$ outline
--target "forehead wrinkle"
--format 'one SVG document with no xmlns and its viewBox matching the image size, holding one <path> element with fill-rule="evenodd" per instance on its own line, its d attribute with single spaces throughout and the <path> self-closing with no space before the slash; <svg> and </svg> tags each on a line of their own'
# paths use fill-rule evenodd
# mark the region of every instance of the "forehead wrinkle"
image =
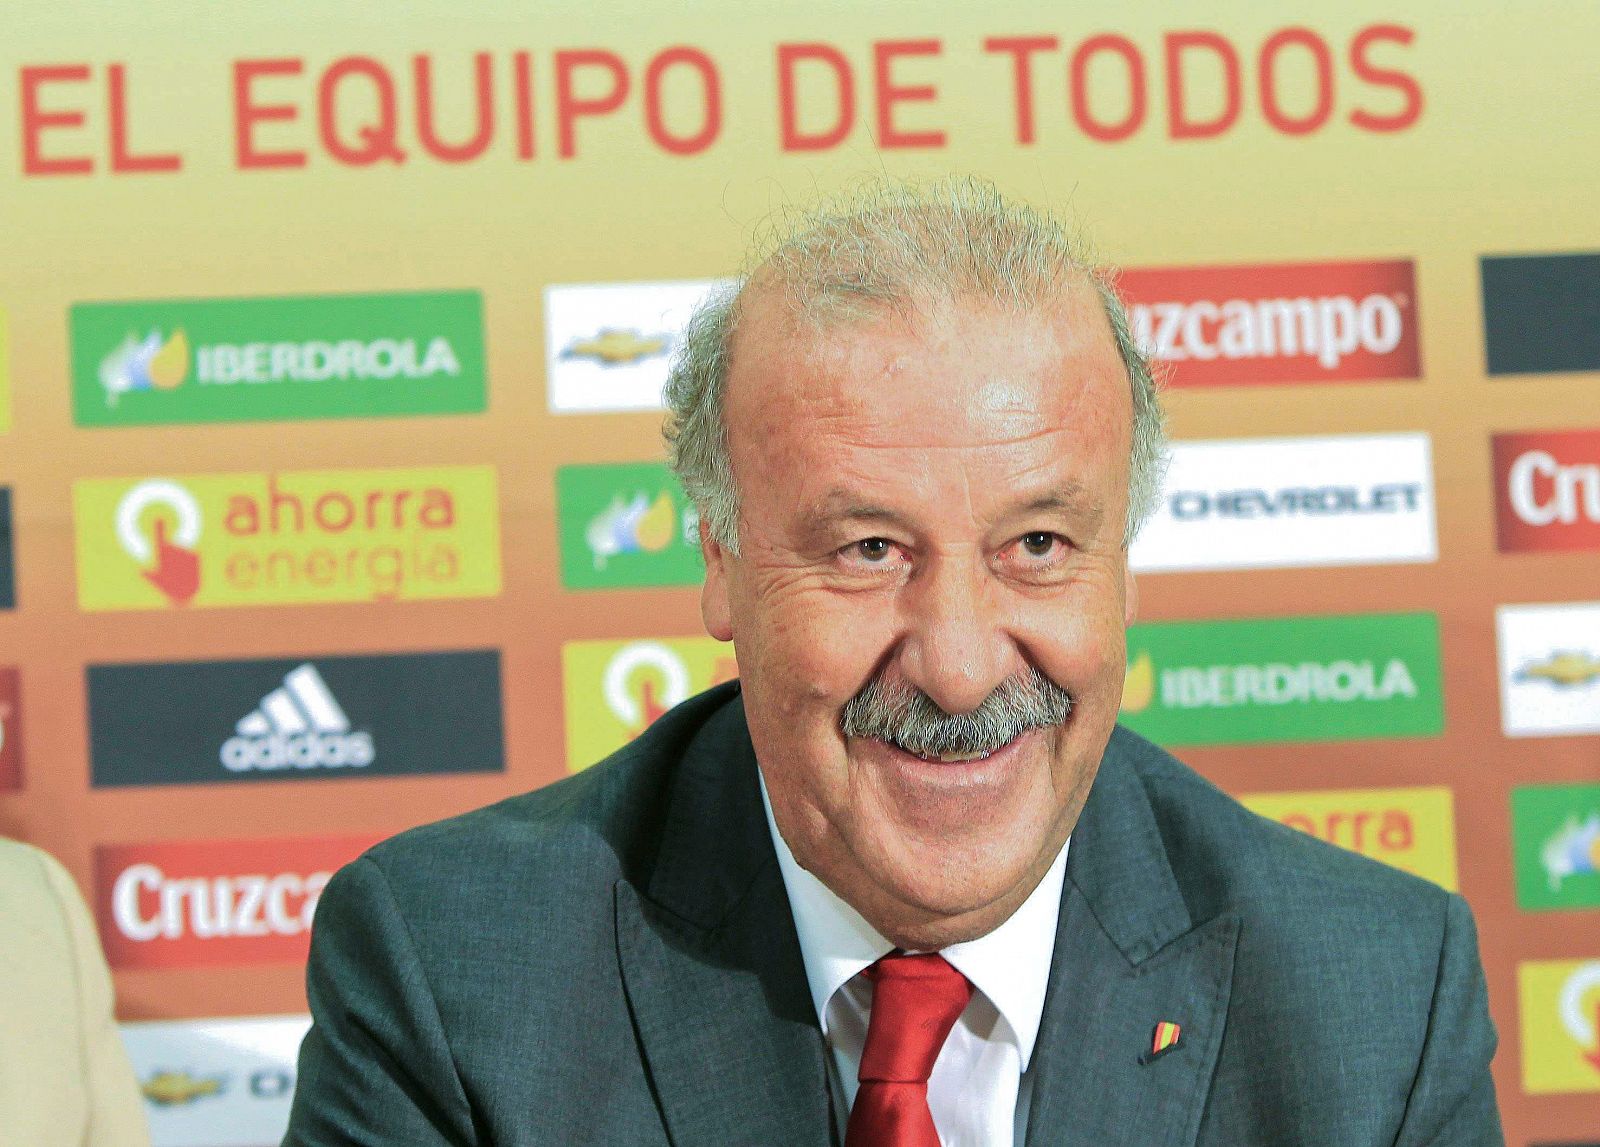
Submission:
<svg viewBox="0 0 1600 1147">
<path fill-rule="evenodd" d="M 1050 487 L 1077 484 L 1126 448 L 1125 407 L 1116 397 L 1126 386 L 1092 362 L 1061 353 L 1077 332 L 1063 315 L 1038 315 L 1045 323 L 1024 329 L 1023 355 L 973 356 L 951 376 L 949 345 L 979 337 L 981 331 L 965 331 L 976 316 L 961 314 L 963 332 L 895 321 L 784 333 L 789 337 L 749 341 L 743 348 L 743 386 L 731 387 L 726 433 L 736 474 L 766 473 L 790 489 L 772 491 L 790 510 L 815 516 L 840 511 L 836 503 L 824 509 L 827 485 L 841 478 L 858 493 L 848 519 L 921 520 L 925 510 L 953 524 L 961 516 L 981 527 L 1035 513 L 1062 513 L 1074 537 L 1100 531 L 1111 492 L 1103 490 L 1099 499 L 1050 494 Z M 917 375 L 923 352 L 932 349 L 930 365 L 942 380 L 937 388 Z M 1048 365 L 1035 370 L 1041 350 Z"/>
<path fill-rule="evenodd" d="M 1103 511 L 1102 501 L 1078 484 L 1074 482 L 1057 487 L 1027 501 L 1019 507 L 1023 512 L 1046 511 L 1085 512 L 1099 516 Z"/>
<path fill-rule="evenodd" d="M 974 331 L 952 332 L 937 324 L 882 319 L 808 331 L 788 329 L 777 340 L 761 340 L 753 348 L 762 360 L 765 396 L 746 409 L 755 424 L 770 430 L 804 418 L 826 434 L 834 425 L 859 425 L 862 433 L 887 426 L 906 436 L 903 443 L 923 449 L 971 448 L 971 437 L 951 443 L 950 432 L 969 429 L 973 413 L 984 423 L 1023 424 L 992 444 L 1025 443 L 1051 432 L 1055 426 L 1040 427 L 1041 416 L 1032 378 L 1014 379 L 982 361 L 974 362 L 971 374 L 941 393 L 951 417 L 928 417 L 926 410 L 911 409 L 928 396 L 919 379 L 910 374 L 909 359 L 931 351 L 936 359 L 954 344 L 972 339 Z M 1084 332 L 1061 328 L 1065 317 L 1041 308 L 1019 342 L 1028 346 L 1027 363 L 1044 363 L 1046 375 L 1059 372 L 1048 418 L 1060 427 L 1086 417 L 1098 423 L 1117 416 L 1110 410 L 1083 408 L 1103 405 L 1099 373 L 1076 361 L 1074 338 Z M 845 443 L 863 445 L 848 428 L 840 437 Z M 1032 373 L 1033 366 L 1021 364 L 1024 377 Z"/>
<path fill-rule="evenodd" d="M 947 358 L 983 334 L 923 322 L 913 323 L 859 323 L 818 333 L 791 346 L 789 361 L 801 367 L 795 396 L 803 400 L 825 398 L 844 410 L 853 410 L 889 390 L 900 389 L 909 395 L 920 392 L 920 381 L 911 374 L 911 360 L 920 357 Z M 995 415 L 1033 413 L 1033 404 L 1024 392 L 1028 385 L 977 359 L 960 389 L 961 406 Z M 1015 343 L 1029 348 L 1022 366 L 1025 373 L 1071 357 L 1069 348 L 1039 313 L 1041 322 L 1024 331 Z M 965 311 L 961 318 L 982 317 Z"/>
<path fill-rule="evenodd" d="M 875 499 L 871 490 L 875 484 L 867 479 L 859 489 L 837 483 L 804 506 L 806 516 L 813 521 L 845 522 L 856 521 L 885 521 L 909 527 L 913 522 L 908 515 L 885 502 Z M 1104 518 L 1104 502 L 1079 482 L 1069 479 L 1047 486 L 1031 497 L 1024 493 L 986 517 L 995 521 L 1033 513 L 1060 513 L 1083 516 L 1096 525 Z M 983 523 L 985 516 L 978 514 L 971 497 L 972 478 L 965 468 L 961 471 L 964 498 L 970 520 L 976 525 Z M 1031 467 L 1017 474 L 1018 483 L 1042 467 Z"/>
<path fill-rule="evenodd" d="M 1073 454 L 1071 450 L 1048 451 L 1049 440 L 1069 434 L 1070 427 L 1053 426 L 983 442 L 969 438 L 955 442 L 938 442 L 922 436 L 922 432 L 939 432 L 939 427 L 922 418 L 908 423 L 895 440 L 887 440 L 876 424 L 862 425 L 860 419 L 838 419 L 839 425 L 807 439 L 801 453 L 827 453 L 825 442 L 835 446 L 843 446 L 864 460 L 914 451 L 914 457 L 892 467 L 897 476 L 926 469 L 917 463 L 924 458 L 950 458 L 941 474 L 958 474 L 969 489 L 977 471 L 1005 469 L 995 480 L 1011 487 L 1038 475 L 1045 475 L 1037 485 L 1055 485 L 1082 491 L 1084 486 L 1075 477 L 1053 478 L 1050 473 Z M 868 468 L 846 463 L 836 469 L 852 469 L 867 486 L 873 481 Z M 1031 457 L 1005 465 L 1015 451 L 1025 451 Z M 1028 450 L 1037 443 L 1045 443 L 1047 450 Z M 927 476 L 938 483 L 938 473 Z"/>
<path fill-rule="evenodd" d="M 1020 392 L 1028 386 L 995 374 L 965 387 L 944 389 L 943 415 L 918 404 L 927 397 L 916 379 L 877 377 L 866 379 L 843 372 L 813 378 L 811 386 L 790 393 L 788 402 L 771 404 L 764 420 L 769 425 L 786 424 L 797 418 L 811 420 L 819 433 L 851 447 L 970 451 L 1022 447 L 1051 437 L 1065 435 L 1085 425 L 1110 431 L 1123 420 L 1121 413 L 1098 401 L 1093 380 L 1083 379 L 1061 380 L 1048 411 L 1041 411 L 1033 398 Z"/>
<path fill-rule="evenodd" d="M 975 463 L 982 456 L 1001 453 L 1068 434 L 1066 427 L 1051 427 L 1001 440 L 989 442 L 940 442 L 902 441 L 890 443 L 853 433 L 829 435 L 831 443 L 852 448 L 846 458 L 830 458 L 832 469 L 855 483 L 855 487 L 837 482 L 823 495 L 819 495 L 814 504 L 821 507 L 826 500 L 855 496 L 855 489 L 870 490 L 882 481 L 870 460 L 914 452 L 916 457 L 950 453 L 970 455 Z M 1098 503 L 1089 488 L 1072 474 L 1058 477 L 1054 472 L 1071 456 L 1069 451 L 1030 451 L 1031 456 L 1010 467 L 1002 478 L 1007 488 L 1033 482 L 1045 491 L 1036 499 L 1039 509 L 1087 507 Z M 939 474 L 959 473 L 963 483 L 970 491 L 973 465 L 954 466 L 928 474 L 912 459 L 905 464 L 891 464 L 893 476 L 902 478 L 909 474 L 920 474 L 926 481 L 938 482 Z M 809 453 L 820 444 L 820 436 L 808 438 L 800 452 Z M 830 476 L 813 468 L 809 474 L 823 480 Z"/>
</svg>

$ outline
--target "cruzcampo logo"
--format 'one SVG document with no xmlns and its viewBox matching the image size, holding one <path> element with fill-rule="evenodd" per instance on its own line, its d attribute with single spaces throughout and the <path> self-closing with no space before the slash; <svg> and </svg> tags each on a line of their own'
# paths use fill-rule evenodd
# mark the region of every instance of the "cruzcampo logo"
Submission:
<svg viewBox="0 0 1600 1147">
<path fill-rule="evenodd" d="M 1132 626 L 1128 633 L 1128 661 L 1120 720 L 1132 729 L 1166 746 L 1438 735 L 1444 728 L 1437 619 L 1432 614 L 1412 613 L 1190 622 L 1166 622 Z"/>
<path fill-rule="evenodd" d="M 486 392 L 481 299 L 477 291 L 436 291 L 259 298 L 80 303 L 69 309 L 75 420 L 80 427 L 473 413 L 485 410 Z"/>
<path fill-rule="evenodd" d="M 704 570 L 698 542 L 698 516 L 665 463 L 639 463 L 614 465 L 570 465 L 557 469 L 556 484 L 560 534 L 562 583 L 567 589 L 691 585 L 700 583 Z"/>
<path fill-rule="evenodd" d="M 1451 891 L 1457 890 L 1457 856 L 1453 795 L 1449 788 L 1440 786 L 1261 793 L 1239 796 L 1240 802 L 1253 811 L 1328 842 L 1381 861 L 1431 881 Z"/>
<path fill-rule="evenodd" d="M 1600 908 L 1600 784 L 1582 784 L 1521 786 L 1512 790 L 1513 847 L 1518 907 L 1525 910 L 1578 909 Z"/>
<path fill-rule="evenodd" d="M 1600 1092 L 1600 960 L 1523 961 L 1518 967 L 1522 1062 L 1524 1091 L 1531 1095 Z"/>
<path fill-rule="evenodd" d="M 735 678 L 738 671 L 731 646 L 706 637 L 567 642 L 562 647 L 567 763 L 569 771 L 578 772 L 624 746 L 673 706 L 715 684 Z"/>
<path fill-rule="evenodd" d="M 246 473 L 80 480 L 74 488 L 79 604 L 88 611 L 495 597 L 500 592 L 500 557 L 496 478 L 492 466 Z"/>
</svg>

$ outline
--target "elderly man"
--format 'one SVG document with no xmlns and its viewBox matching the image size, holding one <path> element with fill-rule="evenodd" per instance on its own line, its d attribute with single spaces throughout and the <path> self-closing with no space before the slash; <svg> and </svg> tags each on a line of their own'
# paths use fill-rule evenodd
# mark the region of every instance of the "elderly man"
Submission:
<svg viewBox="0 0 1600 1147">
<path fill-rule="evenodd" d="M 336 876 L 320 903 L 308 982 L 315 1024 L 304 1046 L 289 1144 L 630 1144 L 891 1147 L 996 1144 L 1459 1147 L 1502 1143 L 1488 1066 L 1495 1045 L 1471 919 L 1459 896 L 1256 818 L 1157 748 L 1115 727 L 1135 596 L 1126 549 L 1158 486 L 1163 430 L 1153 386 L 1115 295 L 1050 221 L 971 182 L 920 193 L 891 189 L 810 219 L 695 319 L 669 388 L 673 461 L 702 515 L 707 630 L 735 643 L 742 679 L 685 702 L 623 751 L 569 781 L 386 842 Z"/>
</svg>

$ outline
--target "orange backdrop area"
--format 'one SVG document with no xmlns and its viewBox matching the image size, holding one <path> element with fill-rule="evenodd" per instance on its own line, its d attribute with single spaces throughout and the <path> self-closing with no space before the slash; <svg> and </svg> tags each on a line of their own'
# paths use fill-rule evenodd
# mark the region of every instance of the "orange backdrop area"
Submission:
<svg viewBox="0 0 1600 1147">
<path fill-rule="evenodd" d="M 552 289 L 582 284 L 701 283 L 732 274 L 762 218 L 865 177 L 975 173 L 1084 227 L 1105 261 L 1134 269 L 1363 265 L 1403 308 L 1409 347 L 1352 354 L 1353 367 L 1299 377 L 1198 379 L 1168 397 L 1175 439 L 1427 434 L 1437 559 L 1149 573 L 1141 578 L 1141 622 L 1402 613 L 1437 617 L 1443 727 L 1415 735 L 1182 747 L 1183 758 L 1237 795 L 1428 787 L 1419 824 L 1454 815 L 1454 855 L 1429 859 L 1428 875 L 1455 882 L 1475 909 L 1501 1046 L 1495 1073 L 1511 1143 L 1593 1140 L 1599 1089 L 1528 1090 L 1518 968 L 1535 962 L 1600 960 L 1600 911 L 1530 911 L 1516 902 L 1510 793 L 1515 786 L 1600 783 L 1600 737 L 1504 734 L 1496 607 L 1600 600 L 1600 542 L 1543 553 L 1504 553 L 1496 535 L 1495 433 L 1600 428 L 1600 368 L 1490 375 L 1486 362 L 1481 257 L 1600 251 L 1599 6 L 1567 3 L 1126 3 L 1106 6 L 698 2 L 409 4 L 374 18 L 370 6 L 325 0 L 222 6 L 188 0 L 136 5 L 60 0 L 35 4 L 0 37 L 0 484 L 10 491 L 16 605 L 0 611 L 0 668 L 15 668 L 22 755 L 15 786 L 0 792 L 0 831 L 51 850 L 107 914 L 96 873 L 130 846 L 242 841 L 366 841 L 565 776 L 577 643 L 700 635 L 692 584 L 581 588 L 563 571 L 556 473 L 576 465 L 659 460 L 658 410 L 553 410 Z M 498 650 L 504 771 L 209 783 L 91 784 L 88 666 L 265 659 L 284 663 L 226 717 L 242 721 L 301 662 L 313 661 L 347 715 L 361 722 L 336 658 L 358 654 Z M 483 393 L 428 413 L 331 411 L 119 426 L 143 396 L 110 405 L 105 354 L 72 345 L 102 303 L 467 292 L 481 328 Z M 144 583 L 125 562 L 108 523 L 135 480 L 235 474 L 265 500 L 268 474 L 302 475 L 309 514 L 324 471 L 398 469 L 455 497 L 450 538 L 471 565 L 463 593 L 222 594 L 175 607 Z M 115 981 L 125 1021 L 303 1013 L 302 942 L 248 946 L 238 960 L 122 961 Z M 230 559 L 215 531 L 227 483 L 200 484 L 203 577 Z M 724 661 L 696 645 L 683 655 L 697 680 L 728 675 Z M 391 492 L 375 512 L 401 532 L 425 495 L 397 509 Z M 663 511 L 649 523 L 664 539 L 685 524 Z M 193 370 L 245 370 L 225 355 Z M 118 736 L 161 738 L 134 720 Z"/>
</svg>

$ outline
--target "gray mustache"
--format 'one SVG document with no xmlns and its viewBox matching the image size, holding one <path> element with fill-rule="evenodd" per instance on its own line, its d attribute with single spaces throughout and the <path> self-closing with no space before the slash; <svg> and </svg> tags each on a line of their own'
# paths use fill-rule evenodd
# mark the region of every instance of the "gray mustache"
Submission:
<svg viewBox="0 0 1600 1147">
<path fill-rule="evenodd" d="M 841 717 L 841 729 L 847 736 L 875 738 L 894 743 L 906 751 L 925 756 L 994 752 L 1030 729 L 1063 725 L 1073 705 L 1069 694 L 1031 665 L 1026 672 L 1005 680 L 972 712 L 956 715 L 947 713 L 922 691 L 902 681 L 887 684 L 880 674 L 845 704 Z"/>
</svg>

